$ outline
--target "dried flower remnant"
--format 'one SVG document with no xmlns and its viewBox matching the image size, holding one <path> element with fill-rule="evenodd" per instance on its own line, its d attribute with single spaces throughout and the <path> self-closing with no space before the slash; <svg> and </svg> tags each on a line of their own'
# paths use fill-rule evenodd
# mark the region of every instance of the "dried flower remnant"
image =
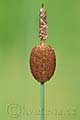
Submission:
<svg viewBox="0 0 80 120">
<path fill-rule="evenodd" d="M 48 36 L 48 29 L 46 17 L 46 12 L 44 8 L 44 5 L 42 3 L 42 9 L 41 7 L 40 12 L 39 25 L 39 36 L 40 40 L 46 40 Z"/>
</svg>

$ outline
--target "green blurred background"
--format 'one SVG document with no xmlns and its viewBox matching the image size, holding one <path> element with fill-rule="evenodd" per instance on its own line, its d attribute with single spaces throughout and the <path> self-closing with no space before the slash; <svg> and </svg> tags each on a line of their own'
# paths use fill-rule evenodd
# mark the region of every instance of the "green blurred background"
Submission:
<svg viewBox="0 0 80 120">
<path fill-rule="evenodd" d="M 41 7 L 42 1 L 45 5 L 45 6 L 47 13 L 48 24 L 49 32 L 49 36 L 46 42 L 48 44 L 55 48 L 56 56 L 57 60 L 57 64 L 55 73 L 51 80 L 45 84 L 45 120 L 79 120 L 80 118 L 80 92 L 79 94 L 80 88 L 80 1 L 78 0 L 22 0 L 0 0 L 0 120 L 35 120 L 39 120 L 40 118 L 40 109 L 39 105 L 40 101 L 40 85 L 32 76 L 30 72 L 29 63 L 29 58 L 31 50 L 35 45 L 39 44 L 38 31 L 39 9 Z"/>
</svg>

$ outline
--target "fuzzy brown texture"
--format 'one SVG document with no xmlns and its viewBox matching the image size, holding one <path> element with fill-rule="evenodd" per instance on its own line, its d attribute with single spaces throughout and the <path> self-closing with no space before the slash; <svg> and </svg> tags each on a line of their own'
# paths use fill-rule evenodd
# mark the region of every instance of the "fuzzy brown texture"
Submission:
<svg viewBox="0 0 80 120">
<path fill-rule="evenodd" d="M 32 49 L 30 57 L 30 66 L 31 72 L 35 79 L 41 83 L 43 84 L 44 83 L 49 80 L 50 80 L 50 79 L 54 73 L 56 65 L 56 59 L 54 49 L 53 49 L 49 46 L 45 44 L 41 43 L 43 44 L 38 45 L 34 48 Z"/>
</svg>

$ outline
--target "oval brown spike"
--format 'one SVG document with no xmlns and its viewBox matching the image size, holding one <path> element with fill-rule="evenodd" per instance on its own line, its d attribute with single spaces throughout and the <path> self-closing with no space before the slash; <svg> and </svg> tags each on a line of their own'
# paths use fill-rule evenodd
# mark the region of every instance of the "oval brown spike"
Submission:
<svg viewBox="0 0 80 120">
<path fill-rule="evenodd" d="M 35 79 L 41 83 L 43 84 L 44 83 L 49 80 L 50 80 L 50 79 L 54 73 L 56 65 L 56 58 L 54 49 L 48 45 L 45 44 L 45 40 L 47 39 L 48 35 L 48 29 L 46 19 L 46 12 L 44 8 L 44 6 L 42 3 L 42 8 L 40 9 L 40 13 L 39 28 L 39 37 L 41 42 L 40 43 L 40 44 L 33 48 L 31 52 L 30 59 L 30 66 L 31 72 Z"/>
</svg>

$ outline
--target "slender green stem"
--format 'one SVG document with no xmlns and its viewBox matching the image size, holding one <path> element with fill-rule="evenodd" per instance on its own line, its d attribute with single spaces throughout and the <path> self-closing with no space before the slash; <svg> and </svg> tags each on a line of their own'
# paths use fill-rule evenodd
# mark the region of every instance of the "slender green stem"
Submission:
<svg viewBox="0 0 80 120">
<path fill-rule="evenodd" d="M 44 120 L 44 84 L 41 83 L 40 86 L 40 110 L 41 114 L 40 112 L 41 117 L 40 115 L 41 119 L 42 120 Z"/>
</svg>

